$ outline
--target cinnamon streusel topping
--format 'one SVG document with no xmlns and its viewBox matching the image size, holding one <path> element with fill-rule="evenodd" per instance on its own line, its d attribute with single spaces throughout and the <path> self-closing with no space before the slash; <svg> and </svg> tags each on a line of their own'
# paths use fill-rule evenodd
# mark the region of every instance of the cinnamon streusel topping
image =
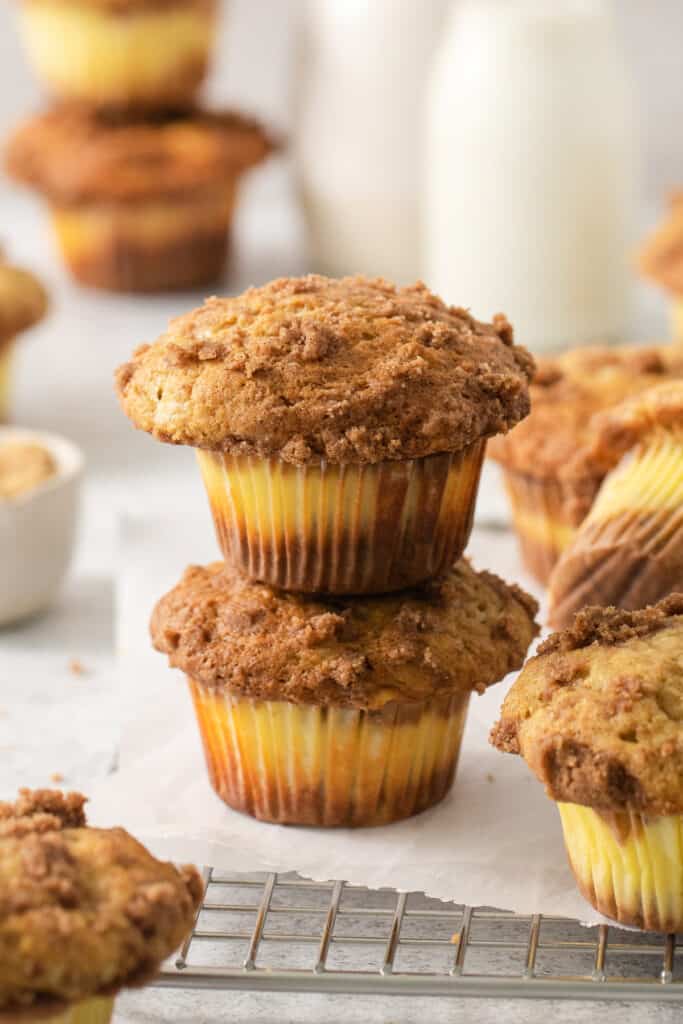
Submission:
<svg viewBox="0 0 683 1024">
<path fill-rule="evenodd" d="M 159 862 L 129 834 L 120 828 L 104 830 L 86 827 L 83 806 L 86 799 L 78 794 L 22 790 L 16 803 L 0 803 L 0 1011 L 73 1002 L 93 996 L 113 993 L 122 986 L 141 983 L 154 975 L 164 959 L 179 945 L 192 926 L 201 897 L 201 883 L 196 869 Z"/>
<path fill-rule="evenodd" d="M 277 456 L 289 462 L 370 463 L 462 449 L 477 439 L 507 430 L 529 412 L 528 381 L 534 364 L 527 351 L 513 344 L 512 329 L 502 315 L 491 324 L 477 323 L 466 310 L 447 306 L 422 284 L 400 289 L 383 280 L 352 277 L 336 280 L 313 275 L 302 278 L 277 280 L 235 298 L 211 299 L 201 308 L 172 322 L 167 333 L 151 345 L 143 345 L 117 373 L 117 387 L 123 408 L 136 425 L 164 441 L 243 454 Z"/>
<path fill-rule="evenodd" d="M 204 685 L 266 700 L 378 709 L 393 701 L 414 703 L 442 693 L 482 691 L 520 665 L 537 630 L 534 620 L 538 605 L 529 595 L 486 572 L 476 573 L 464 559 L 445 577 L 422 588 L 386 596 L 350 599 L 310 598 L 274 590 L 244 578 L 221 563 L 187 569 L 178 585 L 160 600 L 152 616 L 151 631 L 154 647 L 168 655 L 170 663 Z"/>
<path fill-rule="evenodd" d="M 602 811 L 632 810 L 653 816 L 683 813 L 683 595 L 676 594 L 647 609 L 631 612 L 614 609 L 589 608 L 578 614 L 571 628 L 550 637 L 526 665 L 505 699 L 500 718 L 491 735 L 491 742 L 501 750 L 521 754 L 553 799 L 586 805 Z"/>
</svg>

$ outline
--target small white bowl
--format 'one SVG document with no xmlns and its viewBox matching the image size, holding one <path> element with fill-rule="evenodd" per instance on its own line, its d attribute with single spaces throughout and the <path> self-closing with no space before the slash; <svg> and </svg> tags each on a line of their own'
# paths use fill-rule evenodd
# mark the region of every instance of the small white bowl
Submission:
<svg viewBox="0 0 683 1024">
<path fill-rule="evenodd" d="M 80 487 L 84 463 L 83 455 L 79 448 L 64 438 L 47 433 L 19 428 L 0 428 L 0 445 L 9 442 L 27 442 L 39 444 L 51 453 L 57 464 L 57 473 L 34 488 L 13 498 L 0 499 L 0 627 L 42 611 L 53 602 L 61 586 L 72 557 L 78 521 Z"/>
</svg>

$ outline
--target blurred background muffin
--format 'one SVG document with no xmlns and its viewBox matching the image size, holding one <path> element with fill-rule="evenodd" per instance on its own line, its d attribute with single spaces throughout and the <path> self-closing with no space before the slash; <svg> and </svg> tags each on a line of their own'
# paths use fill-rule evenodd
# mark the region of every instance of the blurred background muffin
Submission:
<svg viewBox="0 0 683 1024">
<path fill-rule="evenodd" d="M 74 101 L 98 108 L 175 108 L 192 104 L 207 72 L 216 26 L 217 0 L 16 0 L 22 38 L 29 59 L 36 73 L 58 101 Z"/>
<path fill-rule="evenodd" d="M 639 264 L 642 273 L 661 287 L 666 293 L 670 303 L 672 333 L 676 339 L 683 341 L 683 193 L 677 192 L 670 197 L 667 216 L 647 239 L 643 245 L 640 253 Z"/>
<path fill-rule="evenodd" d="M 680 668 L 683 651 L 683 594 L 677 594 L 652 607 L 633 612 L 592 607 L 580 613 L 566 632 L 551 635 L 525 667 L 503 702 L 500 719 L 491 734 L 491 742 L 502 751 L 520 754 L 559 808 L 569 860 L 582 894 L 597 910 L 621 923 L 659 932 L 677 932 L 683 928 L 683 677 Z"/>
<path fill-rule="evenodd" d="M 280 279 L 231 299 L 214 299 L 178 320 L 152 345 L 143 346 L 117 371 L 117 388 L 123 409 L 135 425 L 163 441 L 196 447 L 224 557 L 241 571 L 276 586 L 305 592 L 378 593 L 410 586 L 447 570 L 464 551 L 471 528 L 486 438 L 509 429 L 529 412 L 528 381 L 534 364 L 527 351 L 513 343 L 512 328 L 501 314 L 491 325 L 475 321 L 464 308 L 449 307 L 423 285 L 399 288 L 384 280 L 353 277 L 338 280 L 312 275 L 304 278 Z"/>
<path fill-rule="evenodd" d="M 17 335 L 40 321 L 46 312 L 48 303 L 47 294 L 39 280 L 30 272 L 13 266 L 6 262 L 4 255 L 0 248 L 0 423 L 5 422 L 9 417 L 11 393 L 11 370 L 14 345 Z"/>
<path fill-rule="evenodd" d="M 3 956 L 0 977 L 0 1017 L 11 1020 L 39 1020 L 54 1024 L 109 1024 L 117 991 L 152 980 L 164 959 L 177 948 L 193 926 L 202 891 L 200 876 L 194 867 L 177 867 L 157 860 L 124 829 L 88 828 L 84 813 L 85 797 L 75 793 L 22 790 L 15 803 L 0 803 L 0 950 Z"/>
<path fill-rule="evenodd" d="M 443 799 L 453 782 L 470 694 L 481 691 L 521 665 L 536 631 L 536 601 L 519 589 L 486 572 L 476 573 L 465 559 L 437 582 L 389 596 L 348 599 L 288 595 L 244 578 L 223 563 L 188 568 L 177 586 L 159 601 L 151 619 L 152 644 L 187 675 L 214 790 L 230 806 L 266 821 L 328 827 L 381 825 L 418 813 Z"/>
<path fill-rule="evenodd" d="M 600 347 L 571 350 L 560 357 L 541 359 L 530 389 L 532 410 L 530 416 L 507 435 L 493 439 L 488 448 L 489 456 L 501 465 L 513 521 L 525 567 L 540 582 L 545 585 L 561 553 L 570 543 L 578 526 L 588 513 L 606 470 L 581 455 L 592 444 L 595 416 L 626 398 L 669 379 L 683 378 L 683 349 L 675 344 L 647 347 Z"/>
<path fill-rule="evenodd" d="M 215 282 L 223 271 L 228 252 L 229 232 L 241 174 L 268 156 L 270 142 L 259 125 L 235 114 L 200 110 L 128 118 L 62 107 L 32 118 L 16 130 L 7 147 L 7 167 L 15 179 L 39 191 L 47 200 L 57 240 L 64 259 L 75 278 L 85 284 L 110 290 L 143 292 L 195 287 Z"/>
<path fill-rule="evenodd" d="M 630 398 L 623 403 L 595 417 L 591 442 L 579 456 L 591 473 L 604 478 L 588 514 L 555 565 L 549 583 L 549 622 L 553 628 L 565 628 L 584 605 L 615 606 L 628 609 L 643 608 L 683 588 L 683 380 L 668 382 Z"/>
</svg>

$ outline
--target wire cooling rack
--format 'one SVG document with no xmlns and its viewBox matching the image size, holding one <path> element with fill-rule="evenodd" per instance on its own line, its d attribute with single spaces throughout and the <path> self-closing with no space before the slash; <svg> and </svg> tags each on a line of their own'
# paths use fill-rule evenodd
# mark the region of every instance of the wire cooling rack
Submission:
<svg viewBox="0 0 683 1024">
<path fill-rule="evenodd" d="M 523 916 L 495 910 L 445 903 L 417 894 L 402 894 L 389 890 L 368 890 L 340 882 L 314 883 L 293 875 L 230 875 L 204 869 L 204 900 L 192 933 L 174 963 L 166 966 L 156 984 L 185 988 L 258 990 L 276 992 L 345 993 L 413 996 L 602 999 L 683 1001 L 683 948 L 678 952 L 675 937 L 632 932 L 605 926 L 585 928 L 575 921 L 544 915 Z"/>
</svg>

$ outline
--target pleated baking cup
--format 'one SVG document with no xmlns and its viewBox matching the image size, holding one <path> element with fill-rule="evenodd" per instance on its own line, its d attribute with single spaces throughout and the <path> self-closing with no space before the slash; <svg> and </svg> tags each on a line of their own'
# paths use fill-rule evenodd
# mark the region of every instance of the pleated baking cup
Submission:
<svg viewBox="0 0 683 1024">
<path fill-rule="evenodd" d="M 203 742 L 210 780 L 215 792 L 231 807 L 263 821 L 284 824 L 330 827 L 379 826 L 415 815 L 441 801 L 453 784 L 470 694 L 456 694 L 417 705 L 391 704 L 378 711 L 350 708 L 323 707 L 253 699 L 213 690 L 190 678 L 189 683 Z"/>
<path fill-rule="evenodd" d="M 485 442 L 479 441 L 460 453 L 439 454 L 416 460 L 388 461 L 371 465 L 292 465 L 277 459 L 265 459 L 198 450 L 199 463 L 209 497 L 219 543 L 226 561 L 249 576 L 285 590 L 361 595 L 394 591 L 410 587 L 446 571 L 463 553 L 471 531 Z"/>
<path fill-rule="evenodd" d="M 112 1020 L 114 1005 L 114 997 L 94 997 L 66 1006 L 60 1003 L 60 1008 L 52 1010 L 47 1006 L 43 1007 L 29 1007 L 15 1011 L 0 1011 L 0 1024 L 53 1024 L 108 1024 Z"/>
<path fill-rule="evenodd" d="M 683 929 L 683 816 L 677 815 L 648 819 L 634 812 L 604 814 L 587 807 L 569 803 L 559 803 L 558 807 L 570 864 L 583 896 L 599 912 L 620 923 L 658 932 L 675 932 Z"/>
<path fill-rule="evenodd" d="M 0 423 L 6 422 L 9 418 L 11 396 L 12 374 L 12 369 L 14 350 L 14 344 L 12 340 L 8 342 L 0 342 Z"/>
<path fill-rule="evenodd" d="M 172 4 L 140 5 L 138 10 L 116 11 L 104 4 L 96 4 L 86 0 L 22 0 L 19 4 L 21 32 L 26 52 L 37 74 L 56 97 L 100 107 L 124 108 L 128 107 L 171 108 L 190 105 L 206 74 L 216 26 L 216 13 L 214 0 L 179 0 Z"/>
<path fill-rule="evenodd" d="M 552 573 L 549 591 L 549 621 L 553 628 L 562 628 L 571 622 L 575 613 L 586 605 L 614 606 L 632 610 L 646 607 L 683 588 L 683 430 L 658 429 L 632 452 L 627 453 L 619 464 L 605 479 L 590 511 Z"/>
<path fill-rule="evenodd" d="M 53 207 L 51 211 L 54 232 L 65 262 L 74 277 L 87 286 L 122 292 L 153 292 L 184 289 L 215 282 L 223 272 L 228 256 L 230 228 L 236 188 L 236 181 L 216 191 L 189 198 L 106 204 L 81 204 L 65 207 Z"/>
<path fill-rule="evenodd" d="M 547 585 L 554 567 L 562 552 L 570 543 L 576 529 L 567 519 L 563 491 L 555 478 L 536 478 L 527 474 L 505 469 L 503 473 L 504 482 L 510 503 L 514 528 L 517 535 L 523 563 L 529 572 L 543 585 Z"/>
</svg>

